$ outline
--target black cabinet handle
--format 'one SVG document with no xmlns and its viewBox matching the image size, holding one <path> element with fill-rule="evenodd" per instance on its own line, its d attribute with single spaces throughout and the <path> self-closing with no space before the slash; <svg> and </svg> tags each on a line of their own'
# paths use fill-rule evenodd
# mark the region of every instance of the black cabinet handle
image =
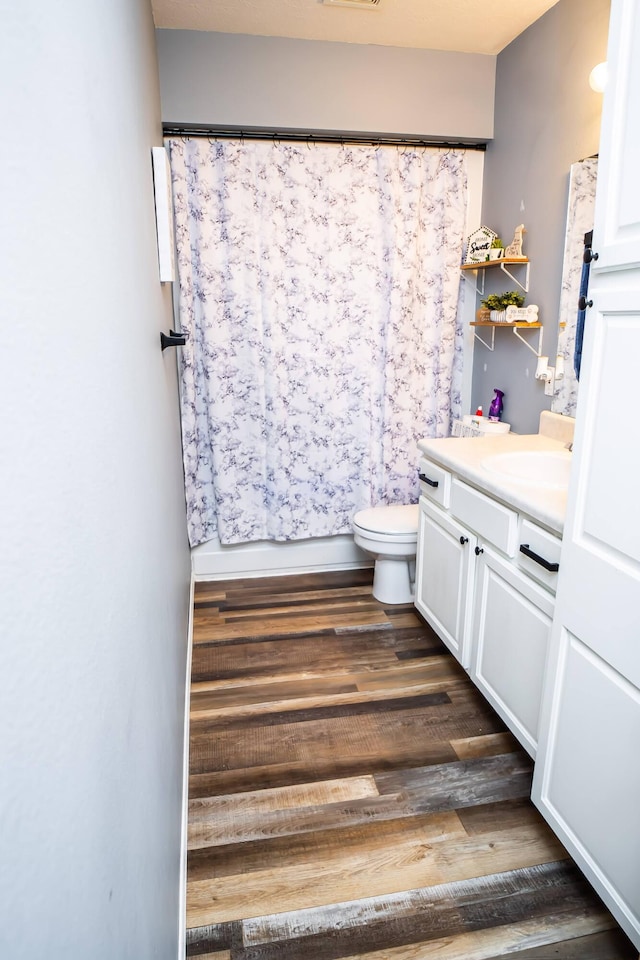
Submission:
<svg viewBox="0 0 640 960">
<path fill-rule="evenodd" d="M 419 472 L 418 477 L 419 475 L 419 480 L 424 482 L 434 488 L 437 488 L 440 482 L 429 479 L 424 473 Z"/>
<path fill-rule="evenodd" d="M 578 301 L 579 310 L 583 311 L 593 306 L 593 300 L 587 300 L 585 296 L 581 296 Z"/>
<path fill-rule="evenodd" d="M 551 562 L 540 556 L 530 549 L 529 544 L 521 544 L 519 549 L 523 554 L 542 566 L 550 572 L 557 572 L 559 569 L 559 563 L 555 562 Z"/>
<path fill-rule="evenodd" d="M 583 262 L 586 264 L 590 263 L 599 259 L 599 254 L 591 249 L 590 247 L 586 247 L 584 251 L 583 258 Z"/>
<path fill-rule="evenodd" d="M 484 551 L 482 547 L 476 546 L 474 550 L 476 557 L 485 552 Z"/>
<path fill-rule="evenodd" d="M 468 542 L 469 537 L 460 536 L 459 541 L 461 545 L 463 545 Z"/>
</svg>

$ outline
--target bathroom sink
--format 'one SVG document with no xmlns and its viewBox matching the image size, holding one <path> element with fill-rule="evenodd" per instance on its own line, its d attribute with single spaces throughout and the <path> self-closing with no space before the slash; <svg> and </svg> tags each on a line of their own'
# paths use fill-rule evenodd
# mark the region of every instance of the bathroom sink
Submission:
<svg viewBox="0 0 640 960">
<path fill-rule="evenodd" d="M 567 451 L 522 451 L 499 454 L 488 457 L 481 464 L 484 469 L 491 473 L 498 474 L 509 480 L 554 489 L 565 489 L 568 485 L 571 462 L 571 454 Z"/>
</svg>

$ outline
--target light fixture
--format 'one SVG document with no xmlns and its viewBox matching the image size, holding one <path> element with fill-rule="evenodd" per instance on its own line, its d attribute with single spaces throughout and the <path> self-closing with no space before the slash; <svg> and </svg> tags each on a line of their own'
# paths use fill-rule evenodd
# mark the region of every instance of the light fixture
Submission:
<svg viewBox="0 0 640 960">
<path fill-rule="evenodd" d="M 589 83 L 594 92 L 603 93 L 606 87 L 608 78 L 608 65 L 606 61 L 598 64 L 593 68 L 589 76 Z"/>
</svg>

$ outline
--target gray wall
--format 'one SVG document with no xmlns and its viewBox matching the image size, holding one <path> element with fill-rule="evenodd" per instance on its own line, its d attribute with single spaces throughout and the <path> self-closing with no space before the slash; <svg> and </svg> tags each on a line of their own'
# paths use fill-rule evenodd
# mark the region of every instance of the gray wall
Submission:
<svg viewBox="0 0 640 960">
<path fill-rule="evenodd" d="M 0 851 L 0 955 L 7 958 L 176 959 L 178 944 L 182 761 L 189 566 L 182 490 L 175 356 L 159 352 L 159 331 L 171 324 L 170 295 L 158 282 L 150 148 L 161 141 L 153 23 L 147 0 L 65 0 L 63 6 L 25 0 L 4 7 L 0 49 L 0 83 L 12 95 L 3 101 L 2 229 L 0 233 L 2 446 L 0 721 L 1 737 Z"/>
<path fill-rule="evenodd" d="M 479 55 L 293 39 L 171 30 L 157 31 L 163 118 L 164 122 L 371 132 L 484 140 L 492 136 L 495 57 Z"/>
<path fill-rule="evenodd" d="M 505 243 L 512 238 L 515 226 L 523 221 L 526 227 L 524 251 L 531 261 L 530 291 L 525 302 L 539 304 L 544 330 L 543 353 L 555 358 L 570 163 L 598 152 L 602 96 L 593 92 L 588 84 L 589 72 L 596 63 L 605 60 L 610 0 L 562 0 L 498 55 L 495 109 L 495 138 L 487 150 L 483 202 L 483 222 L 501 234 Z M 551 407 L 551 398 L 544 396 L 543 383 L 534 380 L 535 358 L 508 330 L 497 331 L 494 354 L 478 344 L 475 349 L 472 405 L 483 404 L 486 411 L 496 386 L 506 392 L 504 418 L 520 433 L 536 432 L 540 410 Z M 515 289 L 511 280 L 487 271 L 487 291 Z"/>
</svg>

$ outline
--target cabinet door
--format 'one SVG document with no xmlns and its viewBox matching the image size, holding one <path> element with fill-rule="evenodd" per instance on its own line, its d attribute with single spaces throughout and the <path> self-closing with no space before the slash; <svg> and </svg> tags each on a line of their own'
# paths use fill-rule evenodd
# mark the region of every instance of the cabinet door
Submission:
<svg viewBox="0 0 640 960">
<path fill-rule="evenodd" d="M 554 607 L 553 597 L 507 561 L 484 546 L 476 569 L 476 593 L 473 628 L 474 644 L 471 673 L 473 680 L 530 754 L 535 757 L 537 747 L 538 725 L 545 665 Z"/>
<path fill-rule="evenodd" d="M 612 81 L 605 92 L 593 246 L 599 257 L 592 272 L 588 295 L 594 306 L 587 310 L 574 449 L 549 661 L 548 684 L 543 700 L 539 749 L 532 798 L 630 937 L 640 948 L 640 836 L 638 806 L 640 791 L 640 516 L 638 508 L 638 478 L 640 463 L 636 406 L 640 348 L 640 196 L 637 183 L 640 142 L 640 4 L 635 0 L 612 0 L 608 62 Z"/>
<path fill-rule="evenodd" d="M 457 522 L 421 497 L 416 570 L 416 607 L 463 666 L 468 668 L 470 660 L 470 631 L 471 623 L 470 608 L 473 590 L 476 538 Z"/>
</svg>

